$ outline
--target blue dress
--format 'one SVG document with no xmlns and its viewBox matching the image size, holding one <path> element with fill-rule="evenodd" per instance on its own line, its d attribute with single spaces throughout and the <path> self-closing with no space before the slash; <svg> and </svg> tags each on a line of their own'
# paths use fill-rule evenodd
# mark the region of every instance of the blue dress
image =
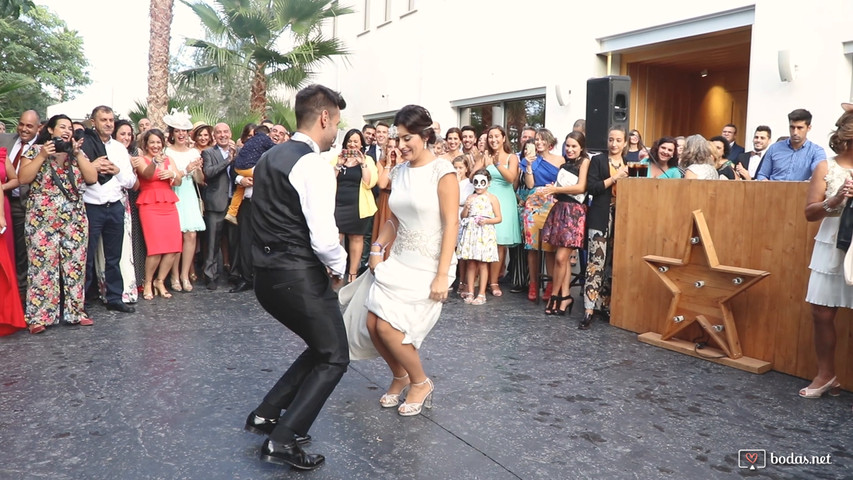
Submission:
<svg viewBox="0 0 853 480">
<path fill-rule="evenodd" d="M 181 184 L 172 188 L 180 200 L 176 204 L 180 220 L 181 232 L 204 231 L 206 228 L 200 207 L 198 193 L 197 195 L 196 187 L 191 175 L 187 175 L 182 178 Z M 180 152 L 167 147 L 165 154 L 175 162 L 175 166 L 181 171 L 184 171 L 189 163 L 199 157 L 199 152 L 195 149 L 190 149 L 185 152 Z"/>
<path fill-rule="evenodd" d="M 487 168 L 492 178 L 489 188 L 489 192 L 496 196 L 499 201 L 501 210 L 502 220 L 496 227 L 497 244 L 502 246 L 515 245 L 521 243 L 521 229 L 518 215 L 515 191 L 513 185 L 505 180 L 502 175 L 494 165 L 490 164 Z M 508 167 L 508 160 L 509 156 L 507 156 L 507 163 L 504 167 Z"/>
</svg>

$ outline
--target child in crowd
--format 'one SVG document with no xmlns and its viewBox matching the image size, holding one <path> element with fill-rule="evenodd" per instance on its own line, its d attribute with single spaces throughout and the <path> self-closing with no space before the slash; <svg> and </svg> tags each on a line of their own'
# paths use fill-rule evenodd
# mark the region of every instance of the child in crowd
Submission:
<svg viewBox="0 0 853 480">
<path fill-rule="evenodd" d="M 460 193 L 459 200 L 459 212 L 460 220 L 465 203 L 469 196 L 474 193 L 474 188 L 469 178 L 471 176 L 467 157 L 464 155 L 459 155 L 452 160 L 452 164 L 456 170 Z M 467 270 L 467 260 L 459 259 L 457 266 L 458 270 L 456 278 L 458 279 L 458 293 L 463 294 L 467 293 L 466 275 Z"/>
<path fill-rule="evenodd" d="M 237 155 L 234 161 L 235 174 L 250 178 L 252 178 L 254 168 L 262 154 L 276 145 L 274 141 L 268 136 L 269 132 L 269 128 L 264 125 L 260 125 L 255 128 L 253 136 L 247 140 Z M 237 225 L 237 214 L 243 199 L 245 187 L 239 184 L 235 189 L 231 202 L 226 215 L 225 220 Z"/>
<path fill-rule="evenodd" d="M 461 295 L 466 304 L 483 305 L 486 301 L 485 293 L 488 282 L 488 263 L 499 261 L 495 225 L 502 221 L 500 205 L 498 198 L 488 192 L 488 187 L 492 177 L 486 169 L 480 169 L 474 173 L 473 180 L 474 193 L 468 196 L 461 214 L 462 218 L 456 254 L 461 259 L 470 260 L 467 270 L 466 278 L 468 290 Z M 478 274 L 479 276 L 479 288 L 478 295 L 474 298 L 473 289 Z"/>
<path fill-rule="evenodd" d="M 439 138 L 433 146 L 433 152 L 436 156 L 440 156 L 444 154 L 446 150 L 446 144 L 445 140 Z"/>
</svg>

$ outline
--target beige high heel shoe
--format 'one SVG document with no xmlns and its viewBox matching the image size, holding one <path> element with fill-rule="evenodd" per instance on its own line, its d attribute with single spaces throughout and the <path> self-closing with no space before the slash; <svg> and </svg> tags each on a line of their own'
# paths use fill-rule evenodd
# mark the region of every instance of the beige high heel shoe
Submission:
<svg viewBox="0 0 853 480">
<path fill-rule="evenodd" d="M 409 389 L 410 384 L 405 385 L 399 393 L 394 394 L 390 393 L 386 393 L 381 396 L 379 402 L 382 408 L 390 408 L 397 407 L 402 397 L 404 399 Z M 406 375 L 399 377 L 393 377 L 394 380 L 402 380 L 409 377 L 408 373 Z"/>
<path fill-rule="evenodd" d="M 820 398 L 823 394 L 828 392 L 832 396 L 836 396 L 840 395 L 840 389 L 841 385 L 837 381 L 837 377 L 833 377 L 824 385 L 816 389 L 804 388 L 799 391 L 799 395 L 804 398 Z"/>
<path fill-rule="evenodd" d="M 420 386 L 426 384 L 430 386 L 429 392 L 420 403 L 407 403 L 405 402 L 400 405 L 398 409 L 398 414 L 402 416 L 415 416 L 421 413 L 423 408 L 432 408 L 432 398 L 434 390 L 434 383 L 428 378 L 423 382 L 409 385 Z"/>
</svg>

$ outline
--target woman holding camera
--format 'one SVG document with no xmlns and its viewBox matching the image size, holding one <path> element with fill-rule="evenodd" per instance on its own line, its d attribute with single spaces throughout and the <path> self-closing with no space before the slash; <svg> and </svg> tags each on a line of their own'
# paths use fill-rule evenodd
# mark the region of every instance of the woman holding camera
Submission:
<svg viewBox="0 0 853 480">
<path fill-rule="evenodd" d="M 377 182 L 378 172 L 374 159 L 363 153 L 364 139 L 363 134 L 357 129 L 351 129 L 344 137 L 343 143 L 344 148 L 335 160 L 335 172 L 337 179 L 335 218 L 342 243 L 345 235 L 348 242 L 348 263 L 347 282 L 352 282 L 357 276 L 363 251 L 364 236 L 370 226 L 370 218 L 378 211 L 372 189 Z"/>
<path fill-rule="evenodd" d="M 72 140 L 73 129 L 71 119 L 65 115 L 54 115 L 48 122 L 30 149 L 22 154 L 18 180 L 23 184 L 31 184 L 26 203 L 26 219 L 25 228 L 29 265 L 28 276 L 30 280 L 25 309 L 26 320 L 30 334 L 42 333 L 47 326 L 58 324 L 61 319 L 68 323 L 87 326 L 94 324 L 84 310 L 84 288 L 86 259 L 88 244 L 88 222 L 80 188 L 97 181 L 97 172 L 80 148 L 84 140 Z"/>
</svg>

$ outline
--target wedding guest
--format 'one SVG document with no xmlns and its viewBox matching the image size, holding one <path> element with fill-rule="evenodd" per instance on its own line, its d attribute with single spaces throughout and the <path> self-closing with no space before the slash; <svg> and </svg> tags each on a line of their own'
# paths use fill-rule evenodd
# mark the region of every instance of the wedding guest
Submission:
<svg viewBox="0 0 853 480">
<path fill-rule="evenodd" d="M 512 151 L 505 130 L 500 126 L 495 125 L 489 128 L 487 132 L 488 144 L 485 152 L 476 163 L 474 171 L 484 168 L 488 170 L 492 178 L 490 186 L 490 193 L 496 196 L 500 202 L 502 222 L 496 225 L 497 241 L 499 248 L 499 261 L 490 263 L 489 268 L 489 291 L 494 296 L 501 296 L 503 293 L 499 285 L 499 278 L 504 268 L 508 247 L 521 242 L 521 229 L 516 207 L 515 184 L 518 180 L 519 170 L 519 159 Z"/>
<path fill-rule="evenodd" d="M 201 121 L 198 121 L 193 124 L 193 128 L 190 134 L 190 138 L 194 149 L 198 151 L 199 155 L 206 149 L 214 145 L 213 131 L 213 127 Z"/>
<path fill-rule="evenodd" d="M 12 231 L 15 245 L 15 261 L 20 300 L 23 306 L 26 302 L 28 279 L 28 256 L 25 231 L 26 217 L 26 195 L 29 185 L 19 185 L 4 192 L 9 200 L 10 204 L 12 223 L 8 228 Z M 40 119 L 38 113 L 33 110 L 26 110 L 19 118 L 15 134 L 0 134 L 0 147 L 7 147 L 8 157 L 13 160 L 11 172 L 19 173 L 22 155 L 32 147 L 39 131 Z"/>
<path fill-rule="evenodd" d="M 566 311 L 570 314 L 574 303 L 570 290 L 572 272 L 569 263 L 570 256 L 583 247 L 586 227 L 586 206 L 584 202 L 587 185 L 587 176 L 589 165 L 589 160 L 585 147 L 585 136 L 581 131 L 571 131 L 564 140 L 564 156 L 566 161 L 560 169 L 572 174 L 577 180 L 573 183 L 562 184 L 555 182 L 545 186 L 542 191 L 542 195 L 553 195 L 556 202 L 550 211 L 541 232 L 543 243 L 545 242 L 556 247 L 554 267 L 552 276 L 555 287 L 545 310 L 546 314 L 565 315 Z M 575 195 L 582 194 L 580 199 Z"/>
<path fill-rule="evenodd" d="M 441 158 L 452 161 L 459 156 L 462 155 L 461 144 L 461 131 L 458 127 L 453 127 L 448 129 L 445 136 L 445 151 L 441 156 Z"/>
<path fill-rule="evenodd" d="M 700 179 L 713 180 L 720 179 L 720 176 L 715 165 L 715 160 L 710 142 L 700 135 L 692 135 L 686 139 L 684 148 L 679 160 L 681 168 L 685 171 L 684 176 L 685 179 Z"/>
<path fill-rule="evenodd" d="M 143 286 L 143 298 L 150 301 L 156 293 L 165 298 L 171 298 L 171 294 L 165 289 L 164 281 L 182 247 L 182 241 L 180 221 L 176 204 L 179 200 L 171 186 L 181 184 L 181 177 L 172 160 L 164 155 L 163 149 L 166 144 L 166 138 L 159 129 L 149 129 L 142 136 L 140 142 L 142 156 L 132 158 L 133 165 L 139 179 L 139 195 L 137 201 L 143 233 L 147 249 L 147 256 L 145 262 L 145 276 Z"/>
<path fill-rule="evenodd" d="M 678 157 L 676 151 L 676 143 L 674 138 L 670 137 L 663 137 L 652 145 L 650 156 L 642 162 L 649 165 L 647 176 L 650 178 L 682 178 L 682 174 L 678 167 Z"/>
<path fill-rule="evenodd" d="M 17 279 L 14 258 L 14 240 L 11 228 L 12 224 L 11 215 L 8 198 L 4 195 L 0 203 L 0 298 L 4 299 L 0 304 L 0 336 L 5 336 L 27 327 L 24 317 L 23 309 L 18 292 Z M 3 186 L 3 191 L 8 191 L 17 186 L 18 181 L 5 147 L 0 147 L 0 182 Z"/>
<path fill-rule="evenodd" d="M 217 290 L 222 270 L 228 262 L 224 254 L 225 248 L 220 249 L 223 239 L 227 240 L 227 236 L 223 236 L 226 211 L 229 203 L 229 192 L 232 184 L 228 172 L 236 157 L 236 145 L 232 138 L 231 128 L 225 123 L 221 122 L 214 125 L 213 134 L 216 144 L 200 153 L 203 160 L 203 172 L 207 185 L 203 193 L 205 205 L 204 218 L 206 226 L 205 234 L 207 238 L 203 268 L 208 290 Z M 220 263 L 220 255 L 224 256 Z"/>
<path fill-rule="evenodd" d="M 844 266 L 845 252 L 835 247 L 843 209 L 850 203 L 853 196 L 853 111 L 847 111 L 836 121 L 836 129 L 830 137 L 829 145 L 837 156 L 818 162 L 811 177 L 805 212 L 806 219 L 811 222 L 820 220 L 821 224 L 816 237 L 810 265 L 811 271 L 806 300 L 811 305 L 814 331 L 814 342 L 818 371 L 810 384 L 798 392 L 802 398 L 818 398 L 828 392 L 832 395 L 838 395 L 841 387 L 836 375 L 835 355 L 837 343 L 835 321 L 838 308 L 853 308 L 853 288 L 845 282 Z"/>
<path fill-rule="evenodd" d="M 66 323 L 87 326 L 94 324 L 84 310 L 84 291 L 86 258 L 88 243 L 88 222 L 81 192 L 84 185 L 91 185 L 97 181 L 98 173 L 81 148 L 82 140 L 72 141 L 72 123 L 69 117 L 61 114 L 51 117 L 30 148 L 21 157 L 19 182 L 30 185 L 26 206 L 27 213 L 25 230 L 29 263 L 28 276 L 31 280 L 27 291 L 26 320 L 30 334 L 42 333 L 46 326 L 54 325 L 63 319 Z"/>
<path fill-rule="evenodd" d="M 137 182 L 126 147 L 113 138 L 115 127 L 115 115 L 110 107 L 102 105 L 93 109 L 91 116 L 93 128 L 84 132 L 84 141 L 81 147 L 98 172 L 98 182 L 88 187 L 82 192 L 89 222 L 86 282 L 87 303 L 99 297 L 104 299 L 108 310 L 132 314 L 136 310 L 124 302 L 134 303 L 138 296 L 129 238 L 130 220 L 127 210 L 126 190 L 136 188 Z"/>
<path fill-rule="evenodd" d="M 383 408 L 396 408 L 401 416 L 413 416 L 432 406 L 433 382 L 425 373 L 418 351 L 425 337 L 437 322 L 455 272 L 455 249 L 459 223 L 458 216 L 459 187 L 452 163 L 433 156 L 427 145 L 435 138 L 431 116 L 422 106 L 408 105 L 399 110 L 394 121 L 399 137 L 399 146 L 405 162 L 394 168 L 391 174 L 392 190 L 390 202 L 392 216 L 382 227 L 380 234 L 371 247 L 369 265 L 375 274 L 375 280 L 369 291 L 366 305 L 368 310 L 367 327 L 374 345 L 390 369 L 393 379 L 387 391 L 378 401 Z M 394 244 L 390 257 L 384 262 L 382 251 L 392 239 Z"/>
<path fill-rule="evenodd" d="M 612 126 L 608 132 L 608 153 L 593 156 L 590 162 L 587 179 L 587 192 L 592 197 L 587 212 L 587 242 L 588 260 L 584 288 L 584 317 L 580 322 L 578 328 L 582 330 L 589 329 L 597 311 L 605 316 L 609 310 L 611 276 L 607 274 L 608 256 L 613 256 L 613 231 L 617 194 L 616 184 L 618 180 L 629 176 L 625 158 L 627 151 L 627 141 L 625 129 L 620 126 Z"/>
<path fill-rule="evenodd" d="M 540 247 L 545 257 L 546 268 L 549 274 L 554 272 L 554 246 L 545 242 L 540 242 L 541 230 L 554 203 L 553 195 L 545 192 L 545 187 L 554 183 L 561 167 L 567 161 L 561 156 L 550 153 L 556 144 L 556 139 L 549 129 L 539 128 L 535 134 L 533 151 L 527 147 L 521 164 L 523 185 L 527 190 L 522 214 L 523 238 L 526 251 L 529 276 L 528 300 L 537 301 L 540 271 L 539 251 Z M 553 282 L 545 287 L 545 298 L 551 298 L 553 286 Z"/>
<path fill-rule="evenodd" d="M 188 113 L 173 110 L 170 114 L 165 115 L 163 119 L 168 127 L 167 137 L 169 144 L 164 153 L 173 163 L 182 177 L 182 181 L 172 187 L 179 199 L 177 205 L 183 239 L 183 247 L 178 261 L 171 266 L 171 290 L 189 292 L 193 290 L 192 283 L 196 278 L 190 276 L 190 271 L 193 264 L 196 251 L 197 232 L 206 230 L 199 201 L 200 193 L 196 185 L 203 183 L 202 162 L 199 152 L 189 146 L 189 132 L 193 128 Z"/>
<path fill-rule="evenodd" d="M 342 244 L 345 238 L 348 245 L 348 260 L 347 283 L 352 282 L 357 277 L 364 245 L 364 237 L 370 227 L 370 219 L 377 211 L 376 203 L 371 189 L 376 185 L 378 174 L 375 162 L 370 156 L 363 153 L 363 148 L 365 144 L 363 134 L 357 129 L 351 129 L 344 135 L 343 142 L 344 147 L 341 152 L 335 159 L 335 171 L 337 183 L 335 217 Z"/>
<path fill-rule="evenodd" d="M 390 209 L 388 203 L 391 191 L 390 171 L 399 164 L 403 162 L 401 153 L 397 147 L 398 140 L 396 136 L 391 136 L 387 139 L 386 148 L 386 155 L 377 163 L 378 177 L 376 186 L 379 190 L 379 194 L 376 201 L 377 210 L 373 217 L 371 234 L 371 238 L 377 238 L 382 225 L 390 218 Z M 390 245 L 386 245 L 385 260 L 390 253 Z"/>
<path fill-rule="evenodd" d="M 142 231 L 137 202 L 139 192 L 138 188 L 125 191 L 127 195 L 126 201 L 128 206 L 125 214 L 130 217 L 130 229 L 126 228 L 126 235 L 130 236 L 131 246 L 130 260 L 133 266 L 133 271 L 135 275 L 135 284 L 137 288 L 143 284 L 145 275 L 144 268 L 146 253 L 146 248 Z M 113 136 L 118 142 L 126 148 L 132 165 L 132 159 L 140 154 L 136 136 L 133 131 L 133 125 L 127 120 L 118 120 L 115 125 Z M 127 261 L 122 260 L 122 275 L 126 286 L 128 282 L 125 276 Z M 123 245 L 122 254 L 126 257 L 127 245 Z"/>
<path fill-rule="evenodd" d="M 712 151 L 715 162 L 715 167 L 722 178 L 735 179 L 734 165 L 732 161 L 729 160 L 730 151 L 730 147 L 725 137 L 721 136 L 714 136 L 709 141 L 713 148 Z"/>
<path fill-rule="evenodd" d="M 649 157 L 651 153 L 647 147 L 643 143 L 642 136 L 638 130 L 634 129 L 629 132 L 628 139 L 628 148 L 626 156 L 626 161 L 631 163 L 635 162 L 639 162 Z"/>
<path fill-rule="evenodd" d="M 137 122 L 137 134 L 141 136 L 144 133 L 152 127 L 151 121 L 148 118 L 144 117 Z"/>
</svg>

